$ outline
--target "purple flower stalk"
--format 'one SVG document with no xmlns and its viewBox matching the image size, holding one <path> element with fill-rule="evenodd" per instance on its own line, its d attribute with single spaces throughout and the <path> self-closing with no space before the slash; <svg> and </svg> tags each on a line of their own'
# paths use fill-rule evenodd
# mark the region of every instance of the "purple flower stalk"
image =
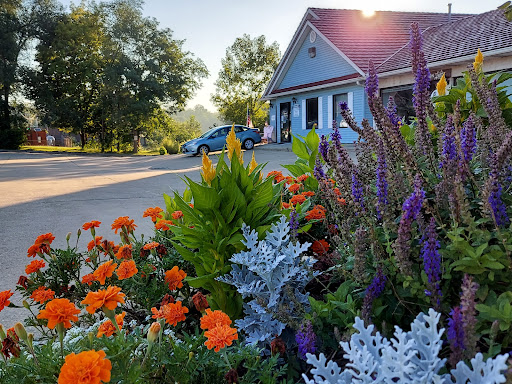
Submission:
<svg viewBox="0 0 512 384">
<path fill-rule="evenodd" d="M 297 237 L 299 225 L 299 216 L 294 207 L 291 211 L 290 214 L 289 226 L 290 228 L 290 236 L 294 239 Z"/>
<path fill-rule="evenodd" d="M 371 283 L 367 288 L 365 294 L 362 310 L 362 316 L 367 324 L 371 322 L 371 317 L 370 315 L 373 303 L 374 300 L 380 296 L 383 292 L 385 288 L 387 280 L 387 276 L 383 274 L 382 270 L 379 268 Z"/>
<path fill-rule="evenodd" d="M 387 114 L 392 124 L 397 127 L 401 123 L 401 119 L 397 114 L 397 107 L 392 96 L 390 96 L 388 100 L 388 104 L 386 108 Z"/>
<path fill-rule="evenodd" d="M 421 186 L 421 182 L 418 175 L 415 179 L 415 187 L 414 191 L 404 203 L 402 209 L 403 213 L 402 214 L 401 225 L 402 221 L 406 221 L 411 224 L 417 217 L 420 211 L 424 201 L 425 197 L 425 192 Z"/>
<path fill-rule="evenodd" d="M 428 278 L 429 291 L 426 291 L 427 296 L 433 296 L 436 300 L 435 304 L 439 307 L 440 304 L 439 299 L 442 295 L 440 288 L 441 264 L 441 258 L 439 253 L 440 243 L 437 239 L 435 219 L 432 217 L 431 219 L 422 243 L 421 256 L 423 260 L 424 268 Z"/>
<path fill-rule="evenodd" d="M 326 175 L 321 162 L 319 158 L 317 157 L 314 168 L 313 173 L 316 179 L 319 181 L 326 178 Z"/>
<path fill-rule="evenodd" d="M 341 135 L 340 135 L 338 127 L 335 125 L 333 128 L 333 132 L 331 135 L 332 142 L 336 149 L 340 152 L 340 148 L 342 147 L 341 140 Z"/>
<path fill-rule="evenodd" d="M 376 183 L 378 200 L 377 205 L 377 213 L 378 219 L 381 219 L 385 208 L 388 203 L 388 185 L 386 177 L 387 175 L 387 166 L 384 145 L 382 141 L 380 141 L 378 151 L 378 163 L 376 171 L 377 181 Z"/>
<path fill-rule="evenodd" d="M 451 354 L 450 357 L 450 363 L 453 367 L 463 358 L 464 344 L 464 335 L 463 320 L 462 316 L 461 307 L 459 306 L 452 309 L 450 313 L 450 317 L 448 320 L 448 325 L 447 336 L 450 343 Z"/>
<path fill-rule="evenodd" d="M 451 161 L 458 159 L 455 137 L 455 128 L 453 124 L 452 116 L 447 117 L 446 125 L 444 131 L 442 135 L 443 140 L 442 155 L 442 159 L 439 165 L 440 169 L 444 166 L 450 166 Z"/>
<path fill-rule="evenodd" d="M 369 63 L 368 76 L 367 74 L 365 89 L 369 99 L 371 99 L 377 96 L 378 96 L 378 79 L 374 64 L 371 60 Z"/>
<path fill-rule="evenodd" d="M 476 133 L 475 126 L 472 115 L 470 115 L 463 124 L 461 131 L 461 146 L 465 161 L 469 163 L 471 161 L 476 150 Z"/>
<path fill-rule="evenodd" d="M 492 213 L 497 226 L 501 227 L 503 226 L 507 226 L 510 222 L 509 218 L 506 211 L 506 207 L 501 197 L 502 191 L 502 187 L 495 173 L 496 172 L 492 172 L 490 177 L 492 178 L 490 192 L 488 202 L 492 210 Z"/>
<path fill-rule="evenodd" d="M 329 148 L 329 143 L 325 135 L 321 135 L 321 140 L 319 144 L 319 152 L 324 160 L 325 161 L 329 160 L 328 159 L 327 157 Z"/>
<path fill-rule="evenodd" d="M 355 201 L 360 205 L 361 209 L 364 209 L 364 204 L 363 187 L 358 178 L 357 172 L 356 169 L 352 175 L 352 194 Z"/>
<path fill-rule="evenodd" d="M 313 330 L 312 325 L 310 321 L 306 321 L 300 328 L 297 332 L 295 338 L 298 345 L 298 349 L 300 357 L 305 360 L 307 352 L 312 354 L 315 353 L 317 349 L 315 345 L 316 341 L 316 336 Z"/>
<path fill-rule="evenodd" d="M 479 287 L 477 283 L 473 281 L 473 277 L 465 273 L 463 280 L 461 298 L 461 310 L 464 333 L 465 358 L 472 358 L 477 351 L 477 345 L 478 337 L 476 331 L 476 326 L 477 322 L 476 315 L 476 293 Z"/>
</svg>

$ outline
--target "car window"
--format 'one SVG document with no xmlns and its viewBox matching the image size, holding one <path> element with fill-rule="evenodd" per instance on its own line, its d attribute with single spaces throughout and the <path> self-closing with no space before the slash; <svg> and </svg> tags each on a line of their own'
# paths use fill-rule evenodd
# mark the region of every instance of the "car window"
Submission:
<svg viewBox="0 0 512 384">
<path fill-rule="evenodd" d="M 235 133 L 237 133 L 244 132 L 244 128 L 241 126 L 235 126 L 234 131 L 235 129 Z"/>
</svg>

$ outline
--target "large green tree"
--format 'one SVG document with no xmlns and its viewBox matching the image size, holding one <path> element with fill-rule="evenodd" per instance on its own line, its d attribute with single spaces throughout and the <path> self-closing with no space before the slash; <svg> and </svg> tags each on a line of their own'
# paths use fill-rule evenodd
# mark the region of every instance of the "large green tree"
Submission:
<svg viewBox="0 0 512 384">
<path fill-rule="evenodd" d="M 222 60 L 222 68 L 216 83 L 216 92 L 212 96 L 212 101 L 218 108 L 220 114 L 225 121 L 245 124 L 248 104 L 251 113 L 251 117 L 255 126 L 263 125 L 268 113 L 268 103 L 260 101 L 260 99 L 280 60 L 280 53 L 278 43 L 267 44 L 265 36 L 260 36 L 252 39 L 249 35 L 245 34 L 235 40 L 234 44 L 226 49 L 226 56 Z"/>
</svg>

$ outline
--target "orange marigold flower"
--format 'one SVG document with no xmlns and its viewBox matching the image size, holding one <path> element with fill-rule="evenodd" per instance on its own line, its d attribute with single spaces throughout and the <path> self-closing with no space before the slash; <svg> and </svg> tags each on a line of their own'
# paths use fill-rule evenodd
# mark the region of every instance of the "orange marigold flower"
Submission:
<svg viewBox="0 0 512 384">
<path fill-rule="evenodd" d="M 42 253 L 41 251 L 41 247 L 37 244 L 35 244 L 28 248 L 27 255 L 29 257 L 33 257 L 37 256 L 38 253 Z"/>
<path fill-rule="evenodd" d="M 10 304 L 9 298 L 14 294 L 9 290 L 5 291 L 0 292 L 0 312 L 7 306 Z"/>
<path fill-rule="evenodd" d="M 115 262 L 114 265 L 112 260 L 110 260 L 100 265 L 93 273 L 93 274 L 97 281 L 99 281 L 101 285 L 105 284 L 105 280 L 113 275 L 114 270 L 116 269 L 117 265 Z"/>
<path fill-rule="evenodd" d="M 161 328 L 161 327 L 160 323 L 156 322 L 153 322 L 148 330 L 147 339 L 149 343 L 154 343 L 156 340 L 160 332 Z"/>
<path fill-rule="evenodd" d="M 175 220 L 177 220 L 183 217 L 184 216 L 182 211 L 180 210 L 178 210 L 172 213 L 172 218 Z"/>
<path fill-rule="evenodd" d="M 304 191 L 306 192 L 302 192 L 302 196 L 303 195 L 307 197 L 311 197 L 315 195 L 315 192 L 311 191 Z"/>
<path fill-rule="evenodd" d="M 134 261 L 135 260 L 131 260 L 127 261 L 124 261 L 121 263 L 116 271 L 119 280 L 121 280 L 129 278 L 135 275 L 138 271 L 138 270 Z"/>
<path fill-rule="evenodd" d="M 280 181 L 284 180 L 284 176 L 283 176 L 281 171 L 272 171 L 267 174 L 267 178 L 270 177 L 274 177 L 274 181 L 277 183 L 282 182 Z"/>
<path fill-rule="evenodd" d="M 324 207 L 321 205 L 315 205 L 314 208 L 315 209 L 321 210 L 325 212 L 326 211 L 325 207 Z"/>
<path fill-rule="evenodd" d="M 82 284 L 86 284 L 90 286 L 92 285 L 92 282 L 96 281 L 96 277 L 91 273 L 87 274 L 82 277 Z"/>
<path fill-rule="evenodd" d="M 207 331 L 203 334 L 209 339 L 204 343 L 208 349 L 214 348 L 214 351 L 217 352 L 224 347 L 232 345 L 233 341 L 238 339 L 237 330 L 226 325 L 220 325 Z"/>
<path fill-rule="evenodd" d="M 42 260 L 33 260 L 30 264 L 26 266 L 25 271 L 28 274 L 34 273 L 38 271 L 46 266 L 45 262 Z"/>
<path fill-rule="evenodd" d="M 335 180 L 334 180 L 331 178 L 327 181 L 331 182 L 331 183 L 334 187 L 335 183 Z"/>
<path fill-rule="evenodd" d="M 104 237 L 100 236 L 96 236 L 95 239 L 90 241 L 87 246 L 88 251 L 92 251 L 95 247 L 101 247 L 102 239 Z"/>
<path fill-rule="evenodd" d="M 339 198 L 337 199 L 338 203 L 338 204 L 342 205 L 346 205 L 346 200 L 343 198 Z"/>
<path fill-rule="evenodd" d="M 225 325 L 229 326 L 232 322 L 228 315 L 221 311 L 222 310 L 217 310 L 213 311 L 208 308 L 205 313 L 200 320 L 200 329 L 211 329 L 216 327 L 220 325 Z"/>
<path fill-rule="evenodd" d="M 101 338 L 104 334 L 107 338 L 108 337 L 112 336 L 117 330 L 111 320 L 108 320 L 104 322 L 99 326 L 97 334 L 97 338 Z M 119 314 L 115 316 L 116 321 L 119 327 L 121 330 L 124 323 L 124 318 L 126 314 L 126 312 L 121 313 L 123 314 Z"/>
<path fill-rule="evenodd" d="M 287 176 L 285 177 L 286 181 L 286 184 L 290 184 L 294 183 L 294 178 L 291 176 Z"/>
<path fill-rule="evenodd" d="M 192 208 L 194 208 L 194 204 L 193 203 L 189 203 L 189 206 Z"/>
<path fill-rule="evenodd" d="M 41 303 L 41 304 L 54 298 L 55 293 L 54 291 L 43 286 L 41 286 L 34 290 L 30 297 L 31 298 L 35 301 Z"/>
<path fill-rule="evenodd" d="M 301 176 L 297 177 L 297 182 L 301 182 L 307 180 L 305 179 L 309 178 L 309 175 L 303 174 L 304 175 L 299 175 Z"/>
<path fill-rule="evenodd" d="M 290 204 L 285 202 L 282 202 L 282 207 L 283 209 L 287 209 L 290 208 Z"/>
<path fill-rule="evenodd" d="M 132 245 L 130 244 L 126 244 L 128 245 L 122 245 L 115 254 L 116 258 L 121 259 L 131 259 L 132 257 Z"/>
<path fill-rule="evenodd" d="M 158 230 L 162 230 L 166 231 L 169 230 L 169 227 L 175 225 L 171 220 L 160 220 L 155 224 L 155 228 Z"/>
<path fill-rule="evenodd" d="M 294 193 L 298 192 L 301 187 L 301 184 L 299 184 L 295 183 L 295 184 L 290 185 L 288 188 L 289 191 L 293 193 Z"/>
<path fill-rule="evenodd" d="M 329 248 L 329 245 L 326 240 L 322 239 L 320 240 L 314 241 L 311 247 L 312 251 L 320 256 L 328 252 Z"/>
<path fill-rule="evenodd" d="M 165 282 L 168 283 L 170 291 L 177 289 L 178 288 L 184 287 L 183 286 L 182 280 L 188 275 L 182 270 L 181 271 L 177 265 L 170 270 L 165 272 Z"/>
<path fill-rule="evenodd" d="M 143 246 L 143 249 L 148 250 L 154 249 L 155 248 L 159 246 L 159 243 L 157 242 L 150 242 L 152 243 L 148 243 Z"/>
<path fill-rule="evenodd" d="M 337 196 L 341 196 L 341 193 L 338 187 L 334 188 L 333 190 Z"/>
<path fill-rule="evenodd" d="M 100 221 L 92 220 L 92 221 L 84 223 L 82 227 L 84 231 L 85 230 L 86 231 L 92 228 L 97 228 L 99 227 L 101 223 Z"/>
<path fill-rule="evenodd" d="M 200 312 L 202 312 L 209 307 L 209 305 L 207 299 L 202 292 L 197 292 L 192 298 L 192 300 L 196 309 Z"/>
<path fill-rule="evenodd" d="M 104 306 L 108 309 L 113 310 L 117 307 L 118 303 L 124 304 L 125 300 L 124 301 L 125 294 L 120 292 L 122 288 L 115 286 L 110 286 L 105 290 L 99 290 L 96 292 L 89 292 L 86 297 L 81 303 L 89 306 L 85 309 L 92 315 L 96 310 L 101 308 Z"/>
<path fill-rule="evenodd" d="M 143 214 L 143 218 L 146 217 L 150 217 L 154 223 L 155 221 L 156 223 L 157 219 L 162 219 L 164 215 L 160 214 L 164 211 L 160 207 L 156 206 L 158 207 L 151 207 L 146 209 Z"/>
<path fill-rule="evenodd" d="M 186 319 L 184 314 L 189 312 L 188 307 L 182 307 L 182 301 L 177 301 L 177 302 L 164 305 L 161 306 L 159 311 L 155 307 L 151 308 L 153 314 L 152 318 L 156 319 L 160 318 L 164 318 L 166 322 L 171 325 L 176 326 L 178 322 L 183 321 Z"/>
<path fill-rule="evenodd" d="M 325 210 L 319 209 L 315 207 L 313 210 L 311 210 L 306 212 L 306 220 L 320 220 L 325 218 Z"/>
<path fill-rule="evenodd" d="M 296 195 L 294 195 L 290 200 L 290 204 L 302 204 L 306 199 L 306 197 L 304 195 L 300 194 Z"/>
<path fill-rule="evenodd" d="M 65 362 L 61 368 L 58 380 L 58 384 L 100 384 L 109 382 L 111 378 L 111 372 L 112 366 L 110 360 L 105 358 L 106 354 L 101 350 L 97 352 L 94 349 L 89 351 L 85 351 L 78 354 L 72 353 L 65 357 Z"/>
<path fill-rule="evenodd" d="M 134 224 L 134 220 L 130 220 L 128 216 L 123 216 L 125 217 L 121 217 L 117 218 L 111 226 L 111 230 L 115 230 L 116 235 L 119 232 L 117 231 L 125 227 L 128 233 L 132 233 L 137 226 L 137 225 Z"/>
<path fill-rule="evenodd" d="M 37 317 L 39 319 L 48 319 L 48 328 L 53 329 L 57 324 L 62 323 L 65 328 L 71 328 L 71 321 L 78 322 L 78 316 L 75 316 L 81 312 L 74 304 L 67 299 L 63 298 L 55 299 L 47 303 L 45 309 L 41 310 Z"/>
<path fill-rule="evenodd" d="M 46 233 L 48 234 L 43 234 L 37 237 L 35 241 L 35 244 L 41 245 L 42 244 L 46 244 L 50 245 L 53 241 L 55 238 L 52 233 Z"/>
</svg>

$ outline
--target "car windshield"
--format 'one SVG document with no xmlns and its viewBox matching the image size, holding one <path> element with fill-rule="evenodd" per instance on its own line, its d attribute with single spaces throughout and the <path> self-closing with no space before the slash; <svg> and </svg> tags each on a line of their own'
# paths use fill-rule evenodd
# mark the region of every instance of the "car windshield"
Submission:
<svg viewBox="0 0 512 384">
<path fill-rule="evenodd" d="M 217 130 L 220 127 L 215 127 L 207 131 L 198 137 L 201 138 L 205 138 L 207 137 Z"/>
</svg>

